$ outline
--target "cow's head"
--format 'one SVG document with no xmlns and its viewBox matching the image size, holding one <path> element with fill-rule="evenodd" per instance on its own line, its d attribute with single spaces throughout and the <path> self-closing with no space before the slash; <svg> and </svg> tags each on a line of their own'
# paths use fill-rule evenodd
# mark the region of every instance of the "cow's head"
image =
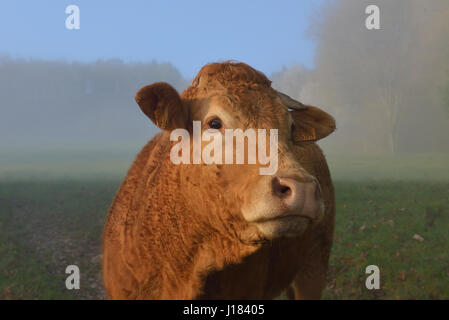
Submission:
<svg viewBox="0 0 449 320">
<path fill-rule="evenodd" d="M 202 133 L 211 128 L 212 137 L 219 134 L 222 138 L 222 164 L 193 164 L 194 149 L 192 137 L 190 141 L 190 164 L 173 164 L 173 170 L 179 170 L 181 187 L 179 191 L 183 201 L 197 216 L 198 220 L 215 230 L 219 230 L 236 236 L 244 242 L 257 242 L 287 236 L 299 236 L 311 225 L 320 221 L 324 213 L 322 188 L 314 171 L 314 162 L 325 162 L 323 155 L 316 151 L 315 141 L 325 137 L 335 130 L 335 123 L 332 117 L 316 107 L 306 106 L 271 88 L 271 83 L 264 75 L 245 64 L 227 62 L 210 64 L 203 67 L 188 89 L 179 95 L 176 90 L 166 83 L 156 83 L 143 88 L 136 94 L 136 100 L 144 113 L 161 129 L 169 133 L 179 128 L 184 129 L 193 137 L 193 121 L 200 121 Z M 261 175 L 260 167 L 268 167 L 257 156 L 256 163 L 249 163 L 249 155 L 245 154 L 244 164 L 236 164 L 235 139 L 233 164 L 226 164 L 225 157 L 226 150 L 225 137 L 226 129 L 255 129 L 266 129 L 267 150 L 269 150 L 270 129 L 277 129 L 278 146 L 277 171 L 270 175 Z M 245 141 L 245 151 L 251 150 L 248 137 Z M 261 148 L 261 140 L 257 139 L 255 150 Z M 202 150 L 211 143 L 202 141 Z"/>
</svg>

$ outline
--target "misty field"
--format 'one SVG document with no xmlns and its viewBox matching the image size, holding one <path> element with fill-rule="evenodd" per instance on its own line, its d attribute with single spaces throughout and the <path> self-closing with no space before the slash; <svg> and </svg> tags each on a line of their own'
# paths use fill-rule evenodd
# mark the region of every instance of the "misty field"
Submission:
<svg viewBox="0 0 449 320">
<path fill-rule="evenodd" d="M 337 210 L 335 242 L 331 256 L 328 285 L 324 293 L 324 299 L 449 299 L 449 182 L 347 182 L 337 181 L 335 185 L 337 198 Z M 0 299 L 100 299 L 104 297 L 101 283 L 100 266 L 101 234 L 107 209 L 119 184 L 119 179 L 86 179 L 72 180 L 6 181 L 0 182 Z M 65 267 L 71 264 L 79 265 L 81 272 L 81 289 L 72 291 L 65 289 Z M 365 267 L 372 264 L 379 266 L 381 273 L 381 290 L 368 291 L 365 287 Z M 415 234 L 422 237 L 421 241 L 413 238 Z"/>
</svg>

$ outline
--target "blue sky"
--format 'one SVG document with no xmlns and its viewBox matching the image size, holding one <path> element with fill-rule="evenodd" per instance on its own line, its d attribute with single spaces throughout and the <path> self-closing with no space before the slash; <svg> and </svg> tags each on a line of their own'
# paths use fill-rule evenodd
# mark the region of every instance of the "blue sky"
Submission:
<svg viewBox="0 0 449 320">
<path fill-rule="evenodd" d="M 86 0 L 59 1 L 45 0 L 36 1 L 10 0 L 2 0 L 0 6 L 0 54 L 7 54 L 12 57 L 75 60 L 80 61 L 94 61 L 98 59 L 120 58 L 124 61 L 150 61 L 154 59 L 160 62 L 171 62 L 187 77 L 193 77 L 204 63 L 220 60 L 234 59 L 246 62 L 269 75 L 269 74 L 293 63 L 313 66 L 314 44 L 311 38 L 306 35 L 311 16 L 318 14 L 320 7 L 327 0 L 257 1 L 253 0 L 227 1 L 201 1 L 197 0 L 181 1 L 148 1 L 138 0 L 120 1 Z M 81 25 L 80 30 L 66 30 L 65 25 L 66 16 L 65 7 L 71 4 L 79 5 Z"/>
</svg>

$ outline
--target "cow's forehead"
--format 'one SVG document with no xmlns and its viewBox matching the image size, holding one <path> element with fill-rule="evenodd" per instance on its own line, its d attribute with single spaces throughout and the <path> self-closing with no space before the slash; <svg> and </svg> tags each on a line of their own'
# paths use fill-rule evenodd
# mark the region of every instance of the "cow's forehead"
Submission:
<svg viewBox="0 0 449 320">
<path fill-rule="evenodd" d="M 197 118 L 205 117 L 206 114 L 215 113 L 219 114 L 221 109 L 228 115 L 227 118 L 232 118 L 239 122 L 243 127 L 266 128 L 276 128 L 288 126 L 289 117 L 287 109 L 284 107 L 275 93 L 270 87 L 235 86 L 233 87 L 208 90 L 204 90 L 197 98 L 192 100 L 203 101 L 193 106 L 197 110 L 192 110 Z"/>
</svg>

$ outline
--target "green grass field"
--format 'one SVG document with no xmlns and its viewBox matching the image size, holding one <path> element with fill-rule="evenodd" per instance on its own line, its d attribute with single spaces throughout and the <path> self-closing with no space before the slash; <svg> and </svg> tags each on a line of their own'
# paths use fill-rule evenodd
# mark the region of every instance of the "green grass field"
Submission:
<svg viewBox="0 0 449 320">
<path fill-rule="evenodd" d="M 352 182 L 336 182 L 337 208 L 335 239 L 330 261 L 329 285 L 323 298 L 332 299 L 449 299 L 449 183 L 377 182 L 370 183 Z M 378 266 L 381 274 L 381 290 L 368 291 L 365 287 L 365 267 L 372 264 Z M 422 237 L 421 241 L 414 239 L 415 234 Z"/>
<path fill-rule="evenodd" d="M 431 160 L 425 157 L 405 164 L 406 168 L 394 170 L 394 159 L 390 161 L 390 165 L 360 162 L 355 168 L 366 175 L 359 179 L 348 179 L 344 168 L 340 168 L 338 162 L 345 163 L 344 159 L 331 158 L 331 166 L 335 179 L 337 203 L 336 227 L 327 285 L 324 295 L 324 299 L 449 299 L 449 186 L 448 171 L 437 173 L 448 164 L 439 158 Z M 72 167 L 69 176 L 47 175 L 29 176 L 4 174 L 0 176 L 0 299 L 100 299 L 104 297 L 100 271 L 101 235 L 107 209 L 121 180 L 121 174 L 109 175 L 105 172 L 97 176 L 90 176 L 85 172 L 75 175 L 76 167 Z M 70 291 L 65 288 L 65 267 L 72 264 L 79 265 L 81 272 L 81 289 Z M 381 290 L 370 290 L 365 289 L 365 268 L 369 265 L 377 265 L 380 269 Z M 111 165 L 111 171 L 124 172 Z M 413 173 L 404 178 L 406 172 Z M 417 179 L 425 173 L 425 177 Z"/>
<path fill-rule="evenodd" d="M 68 181 L 60 180 L 58 181 L 9 182 L 0 183 L 0 299 L 62 299 L 79 298 L 86 299 L 103 297 L 100 270 L 101 236 L 107 209 L 119 184 L 119 180 L 96 180 Z M 65 288 L 65 267 L 72 264 L 79 265 L 81 276 L 81 289 L 70 291 Z"/>
</svg>

